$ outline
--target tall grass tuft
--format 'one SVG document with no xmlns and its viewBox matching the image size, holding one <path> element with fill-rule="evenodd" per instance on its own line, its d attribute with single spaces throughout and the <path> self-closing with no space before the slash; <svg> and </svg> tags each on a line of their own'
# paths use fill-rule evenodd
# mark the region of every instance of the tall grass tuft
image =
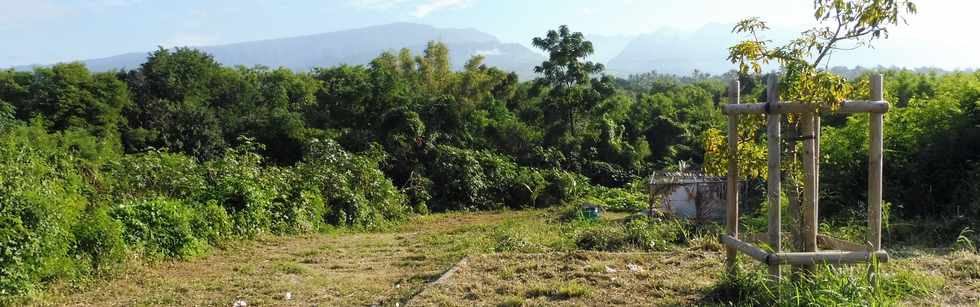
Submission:
<svg viewBox="0 0 980 307">
<path fill-rule="evenodd" d="M 803 275 L 795 280 L 786 276 L 775 285 L 769 283 L 765 270 L 741 270 L 733 276 L 726 274 L 715 288 L 709 300 L 717 304 L 767 306 L 771 305 L 788 306 L 892 306 L 897 305 L 905 298 L 931 295 L 943 286 L 943 279 L 908 270 L 899 270 L 883 273 L 878 262 L 874 258 L 870 264 L 846 267 L 824 266 L 811 275 Z"/>
</svg>

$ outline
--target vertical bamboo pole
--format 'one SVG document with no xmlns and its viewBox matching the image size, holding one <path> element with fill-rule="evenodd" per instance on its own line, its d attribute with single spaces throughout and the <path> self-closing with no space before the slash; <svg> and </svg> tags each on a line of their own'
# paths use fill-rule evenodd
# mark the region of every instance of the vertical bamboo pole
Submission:
<svg viewBox="0 0 980 307">
<path fill-rule="evenodd" d="M 814 172 L 815 198 L 813 199 L 814 219 L 817 229 L 814 235 L 818 235 L 819 225 L 819 212 L 820 190 L 820 175 L 821 151 L 821 119 L 819 113 L 815 113 L 813 122 L 814 126 L 814 153 L 815 159 Z"/>
<path fill-rule="evenodd" d="M 816 152 L 814 134 L 814 113 L 801 114 L 800 123 L 804 139 L 803 144 L 802 166 L 804 172 L 802 206 L 803 215 L 800 232 L 802 234 L 803 252 L 813 252 L 817 251 L 817 235 L 816 210 L 817 186 L 815 174 L 816 170 Z M 811 271 L 815 269 L 815 265 L 805 265 L 800 268 Z"/>
<path fill-rule="evenodd" d="M 868 195 L 868 216 L 869 220 L 868 237 L 872 249 L 876 251 L 881 249 L 881 243 L 882 211 L 881 207 L 882 197 L 882 168 L 883 158 L 882 154 L 883 140 L 883 113 L 870 113 L 869 130 L 869 160 Z M 883 101 L 883 77 L 880 73 L 872 76 L 871 81 L 871 100 L 878 101 Z"/>
<path fill-rule="evenodd" d="M 780 120 L 781 116 L 777 113 L 767 113 L 768 165 L 767 194 L 769 207 L 768 236 L 769 243 L 774 252 L 781 252 L 781 241 L 780 190 L 781 186 L 780 181 Z M 767 101 L 769 110 L 775 108 L 778 103 L 779 98 L 778 89 L 778 77 L 774 74 L 769 76 L 767 88 Z M 780 269 L 778 264 L 769 264 L 769 274 L 771 279 L 775 284 L 780 278 Z"/>
<path fill-rule="evenodd" d="M 738 197 L 738 165 L 737 154 L 738 132 L 737 128 L 738 124 L 738 115 L 733 113 L 728 116 L 728 169 L 726 185 L 727 217 L 726 229 L 728 234 L 734 238 L 738 238 L 738 222 L 739 218 Z M 726 265 L 730 274 L 734 274 L 736 269 L 736 264 L 737 250 L 733 247 L 729 246 L 726 250 Z M 737 79 L 730 82 L 729 89 L 729 104 L 738 104 L 740 101 L 740 83 Z"/>
</svg>

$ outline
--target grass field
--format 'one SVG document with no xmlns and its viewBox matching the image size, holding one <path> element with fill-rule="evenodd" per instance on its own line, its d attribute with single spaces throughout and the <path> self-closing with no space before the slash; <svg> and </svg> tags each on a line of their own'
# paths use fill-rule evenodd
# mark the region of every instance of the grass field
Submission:
<svg viewBox="0 0 980 307">
<path fill-rule="evenodd" d="M 125 306 L 173 305 L 228 306 L 241 299 L 251 306 L 346 306 L 443 305 L 450 306 L 481 305 L 511 306 L 570 305 L 723 305 L 756 299 L 738 291 L 752 290 L 751 283 L 735 284 L 723 278 L 722 251 L 711 233 L 686 233 L 684 242 L 644 249 L 628 248 L 613 252 L 581 250 L 583 235 L 621 224 L 625 215 L 606 214 L 607 221 L 585 223 L 559 222 L 557 211 L 533 210 L 484 213 L 450 213 L 417 217 L 399 227 L 380 232 L 344 232 L 286 237 L 264 237 L 252 242 L 231 244 L 206 256 L 184 261 L 129 265 L 125 271 L 79 284 L 58 283 L 33 298 L 32 305 Z M 975 305 L 980 297 L 980 257 L 973 253 L 918 249 L 894 250 L 896 260 L 881 267 L 882 287 L 896 300 L 885 302 L 914 305 Z M 866 272 L 863 267 L 850 267 L 833 274 L 818 287 L 796 287 L 797 292 L 839 295 L 834 302 L 857 300 L 864 296 L 848 291 L 864 291 L 856 280 Z M 746 272 L 765 271 L 759 266 L 744 261 Z M 456 265 L 451 275 L 436 283 L 437 278 Z M 801 302 L 821 301 L 803 297 Z M 859 306 L 866 302 L 852 301 Z"/>
</svg>

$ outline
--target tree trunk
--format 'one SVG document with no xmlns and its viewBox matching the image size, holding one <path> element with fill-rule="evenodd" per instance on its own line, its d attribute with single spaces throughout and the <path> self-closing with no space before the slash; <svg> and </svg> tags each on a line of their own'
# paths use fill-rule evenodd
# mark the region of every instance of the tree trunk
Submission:
<svg viewBox="0 0 980 307">
<path fill-rule="evenodd" d="M 788 199 L 789 231 L 791 234 L 791 244 L 793 251 L 803 251 L 803 243 L 802 210 L 800 193 L 801 189 L 797 168 L 799 157 L 796 149 L 797 141 L 800 135 L 799 126 L 799 119 L 788 125 L 786 136 L 789 167 L 785 171 L 784 176 L 787 180 L 786 192 Z M 797 278 L 801 268 L 794 265 L 792 269 L 794 278 Z"/>
<path fill-rule="evenodd" d="M 575 112 L 573 108 L 569 108 L 568 117 L 568 123 L 569 121 L 571 135 L 574 137 L 576 136 L 575 127 L 575 115 L 574 117 Z"/>
</svg>

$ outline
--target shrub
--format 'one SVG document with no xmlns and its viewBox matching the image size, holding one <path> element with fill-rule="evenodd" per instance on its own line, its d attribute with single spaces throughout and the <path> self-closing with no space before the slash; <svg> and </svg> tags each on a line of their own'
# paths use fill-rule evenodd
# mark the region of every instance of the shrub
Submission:
<svg viewBox="0 0 980 307">
<path fill-rule="evenodd" d="M 32 267 L 37 264 L 38 252 L 38 243 L 36 239 L 16 216 L 0 216 L 0 304 L 4 303 L 3 298 L 18 294 L 30 285 L 34 279 Z"/>
<path fill-rule="evenodd" d="M 677 220 L 657 221 L 650 220 L 644 216 L 640 216 L 616 223 L 598 222 L 598 226 L 588 227 L 575 235 L 576 246 L 582 249 L 608 251 L 644 250 L 649 251 L 656 250 L 660 251 L 669 250 L 671 244 L 683 244 L 687 242 L 689 235 L 686 224 Z"/>
<path fill-rule="evenodd" d="M 274 190 L 280 186 L 266 179 L 266 169 L 261 166 L 262 158 L 257 152 L 261 149 L 261 145 L 253 142 L 247 138 L 241 138 L 242 144 L 235 148 L 226 152 L 221 159 L 208 162 L 205 166 L 208 177 L 208 190 L 202 200 L 203 202 L 215 201 L 221 204 L 232 219 L 236 235 L 252 236 L 270 228 L 272 218 L 269 210 L 273 197 L 281 192 Z"/>
<path fill-rule="evenodd" d="M 599 205 L 604 209 L 610 211 L 616 211 L 633 212 L 642 210 L 648 208 L 647 197 L 646 193 L 638 193 L 622 188 L 609 188 L 602 186 L 592 186 L 589 192 L 589 195 L 586 199 L 587 202 Z"/>
<path fill-rule="evenodd" d="M 852 305 L 885 306 L 897 305 L 903 299 L 909 297 L 928 297 L 943 286 L 942 278 L 908 270 L 899 270 L 890 274 L 878 274 L 877 265 L 872 263 L 864 266 L 854 267 L 823 267 L 814 274 L 809 276 L 805 275 L 799 280 L 782 279 L 775 288 L 769 285 L 765 270 L 740 271 L 734 276 L 726 274 L 709 296 L 709 301 L 727 304 L 735 303 L 747 305 L 816 306 L 833 306 Z M 870 279 L 871 275 L 876 276 L 877 280 Z"/>
<path fill-rule="evenodd" d="M 379 170 L 378 164 L 384 157 L 376 154 L 355 155 L 344 150 L 335 142 L 331 140 L 314 141 L 310 146 L 311 150 L 304 160 L 295 167 L 296 176 L 295 187 L 302 190 L 315 191 L 321 195 L 324 201 L 324 218 L 332 225 L 363 227 L 376 227 L 385 225 L 389 221 L 403 219 L 410 211 L 407 205 L 407 197 L 393 185 L 389 179 Z"/>
<path fill-rule="evenodd" d="M 544 177 L 547 182 L 547 186 L 540 198 L 540 203 L 544 206 L 559 205 L 557 204 L 568 203 L 581 198 L 588 192 L 589 180 L 585 177 L 579 174 L 574 173 L 561 170 L 544 171 Z"/>
<path fill-rule="evenodd" d="M 81 218 L 90 204 L 87 195 L 96 193 L 102 179 L 95 162 L 85 158 L 96 158 L 107 151 L 105 143 L 97 142 L 83 132 L 62 134 L 46 132 L 39 120 L 29 125 L 16 124 L 0 136 L 0 221 L 0 292 L 2 297 L 23 292 L 39 281 L 71 276 L 91 270 L 91 264 L 100 265 L 104 262 L 74 252 L 83 251 L 91 255 L 106 255 L 115 253 L 114 242 L 100 240 L 101 233 L 112 233 L 111 227 L 103 218 Z M 97 223 L 88 229 L 77 223 Z M 76 240 L 75 234 L 81 235 L 81 240 Z"/>
<path fill-rule="evenodd" d="M 600 227 L 598 228 L 588 229 L 581 232 L 577 235 L 576 242 L 576 246 L 581 249 L 589 250 L 608 251 L 619 251 L 625 249 L 627 245 L 626 235 L 621 227 Z"/>
<path fill-rule="evenodd" d="M 586 178 L 559 171 L 543 172 L 533 168 L 519 166 L 510 158 L 487 151 L 468 150 L 447 146 L 439 146 L 436 150 L 436 157 L 428 168 L 433 185 L 443 188 L 432 191 L 433 199 L 431 209 L 438 211 L 449 210 L 490 210 L 508 207 L 512 208 L 543 207 L 569 200 L 581 191 L 572 191 L 578 182 L 588 183 Z M 555 185 L 551 180 L 564 180 Z"/>
<path fill-rule="evenodd" d="M 123 225 L 109 215 L 109 208 L 101 207 L 90 208 L 85 214 L 85 218 L 74 225 L 72 231 L 74 239 L 74 250 L 70 252 L 81 260 L 90 263 L 91 268 L 99 271 L 107 269 L 114 265 L 121 263 L 124 259 L 126 254 L 126 245 L 123 236 Z"/>
<path fill-rule="evenodd" d="M 164 197 L 175 199 L 197 199 L 205 192 L 208 183 L 204 176 L 204 168 L 193 158 L 185 155 L 156 150 L 151 150 L 143 153 L 127 155 L 117 161 L 111 162 L 108 166 L 108 176 L 112 178 L 112 199 L 117 202 L 132 199 Z"/>
<path fill-rule="evenodd" d="M 191 221 L 191 227 L 198 238 L 204 240 L 213 245 L 217 245 L 225 239 L 231 237 L 234 233 L 234 227 L 232 219 L 227 213 L 224 208 L 215 201 L 211 200 L 204 204 L 194 203 L 194 214 Z"/>
<path fill-rule="evenodd" d="M 505 203 L 513 208 L 544 207 L 547 203 L 537 201 L 545 193 L 548 183 L 543 174 L 537 170 L 530 168 L 522 167 L 518 169 L 502 196 L 505 197 Z"/>
<path fill-rule="evenodd" d="M 434 185 L 441 188 L 433 191 L 433 204 L 431 208 L 435 211 L 460 210 L 494 209 L 496 205 L 490 195 L 491 181 L 487 178 L 483 167 L 473 151 L 443 145 L 437 147 L 434 161 L 429 168 L 429 173 Z"/>
<path fill-rule="evenodd" d="M 127 202 L 116 207 L 112 214 L 115 218 L 122 222 L 126 230 L 127 240 L 131 245 L 141 247 L 144 253 L 151 258 L 162 256 L 180 258 L 199 254 L 204 246 L 196 236 L 192 223 L 195 213 L 179 201 L 163 198 L 151 200 Z"/>
</svg>

